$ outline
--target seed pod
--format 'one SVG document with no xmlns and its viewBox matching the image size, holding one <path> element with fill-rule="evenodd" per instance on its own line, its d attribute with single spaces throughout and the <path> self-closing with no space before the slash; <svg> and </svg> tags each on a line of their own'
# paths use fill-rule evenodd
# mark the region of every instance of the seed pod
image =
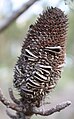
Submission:
<svg viewBox="0 0 74 119">
<path fill-rule="evenodd" d="M 13 84 L 14 82 L 14 87 L 18 89 L 20 93 L 21 97 L 24 101 L 25 102 L 27 102 L 36 106 L 39 106 L 41 101 L 43 97 L 44 96 L 52 90 L 56 85 L 58 80 L 61 76 L 61 70 L 63 66 L 65 57 L 66 38 L 67 24 L 67 17 L 60 9 L 55 7 L 56 8 L 50 7 L 52 8 L 48 8 L 46 11 L 45 10 L 41 16 L 41 13 L 35 24 L 30 26 L 28 32 L 27 36 L 22 47 L 21 54 L 15 66 L 14 77 Z"/>
</svg>

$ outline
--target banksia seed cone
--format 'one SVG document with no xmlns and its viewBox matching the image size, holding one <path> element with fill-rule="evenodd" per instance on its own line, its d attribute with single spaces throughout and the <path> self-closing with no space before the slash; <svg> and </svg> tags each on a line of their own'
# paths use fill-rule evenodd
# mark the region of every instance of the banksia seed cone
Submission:
<svg viewBox="0 0 74 119">
<path fill-rule="evenodd" d="M 40 106 L 40 103 L 43 97 L 44 96 L 52 90 L 50 89 L 53 89 L 57 83 L 58 80 L 61 76 L 61 68 L 63 67 L 65 55 L 65 51 L 66 43 L 65 45 L 66 40 L 66 36 L 67 20 L 67 16 L 58 8 L 52 8 L 52 7 L 43 12 L 43 14 L 39 16 L 39 17 L 35 24 L 30 26 L 27 36 L 25 39 L 24 44 L 23 44 L 20 57 L 19 57 L 16 66 L 15 64 L 14 80 L 13 82 L 15 87 L 19 90 L 22 100 L 26 103 L 32 104 L 36 106 Z"/>
</svg>

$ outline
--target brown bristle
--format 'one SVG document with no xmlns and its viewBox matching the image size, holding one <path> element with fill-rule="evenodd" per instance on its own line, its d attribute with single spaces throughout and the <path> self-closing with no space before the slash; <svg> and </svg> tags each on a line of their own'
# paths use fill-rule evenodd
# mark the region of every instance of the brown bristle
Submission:
<svg viewBox="0 0 74 119">
<path fill-rule="evenodd" d="M 55 8 L 52 7 L 44 11 L 42 15 L 40 15 L 35 24 L 30 26 L 29 29 L 27 36 L 22 47 L 21 54 L 15 66 L 14 79 L 14 86 L 19 89 L 20 94 L 22 98 L 25 101 L 29 101 L 29 103 L 32 103 L 36 105 L 37 106 L 39 106 L 43 96 L 44 96 L 54 88 L 57 83 L 58 80 L 61 76 L 61 68 L 63 67 L 65 55 L 66 39 L 67 22 L 68 20 L 66 15 L 60 9 L 55 7 Z M 26 96 L 26 100 L 25 98 Z"/>
</svg>

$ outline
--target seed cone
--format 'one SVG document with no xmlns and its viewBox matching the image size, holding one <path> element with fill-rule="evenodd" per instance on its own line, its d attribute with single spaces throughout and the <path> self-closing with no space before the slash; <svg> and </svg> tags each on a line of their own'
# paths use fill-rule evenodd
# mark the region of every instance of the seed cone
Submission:
<svg viewBox="0 0 74 119">
<path fill-rule="evenodd" d="M 28 103 L 36 106 L 40 106 L 40 103 L 43 97 L 53 89 L 57 83 L 58 80 L 61 76 L 61 70 L 63 66 L 65 57 L 66 38 L 67 24 L 68 24 L 67 21 L 68 21 L 67 17 L 64 13 L 64 12 L 60 10 L 61 9 L 54 7 L 56 8 L 51 7 L 50 9 L 49 7 L 46 11 L 45 10 L 41 16 L 41 13 L 35 24 L 30 26 L 28 32 L 27 36 L 22 47 L 21 54 L 15 66 L 14 77 L 13 84 L 14 82 L 14 87 L 18 89 L 20 93 L 22 99 L 24 103 Z"/>
</svg>

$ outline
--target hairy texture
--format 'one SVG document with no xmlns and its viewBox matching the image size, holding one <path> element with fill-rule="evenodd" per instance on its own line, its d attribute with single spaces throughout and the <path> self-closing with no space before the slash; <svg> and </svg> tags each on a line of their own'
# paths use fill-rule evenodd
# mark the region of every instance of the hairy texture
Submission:
<svg viewBox="0 0 74 119">
<path fill-rule="evenodd" d="M 58 80 L 61 76 L 61 70 L 63 66 L 65 57 L 66 38 L 67 22 L 67 16 L 58 8 L 51 8 L 53 7 L 49 8 L 45 11 L 44 11 L 42 15 L 40 15 L 35 24 L 30 26 L 26 37 L 24 43 L 22 47 L 21 54 L 15 66 L 14 77 L 13 84 L 14 82 L 14 87 L 16 87 L 20 93 L 21 97 L 21 99 L 25 104 L 28 103 L 31 105 L 38 106 L 40 106 L 40 103 L 43 97 L 53 89 L 57 83 Z"/>
</svg>

